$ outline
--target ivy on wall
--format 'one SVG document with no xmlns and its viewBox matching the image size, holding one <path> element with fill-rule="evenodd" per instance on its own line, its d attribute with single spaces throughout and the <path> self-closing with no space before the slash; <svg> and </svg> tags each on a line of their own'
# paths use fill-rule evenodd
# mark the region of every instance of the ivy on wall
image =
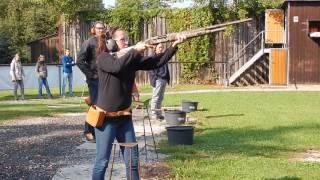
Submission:
<svg viewBox="0 0 320 180">
<path fill-rule="evenodd" d="M 138 0 L 134 1 L 122 0 L 118 0 L 116 6 L 108 12 L 107 23 L 112 26 L 119 26 L 128 31 L 133 42 L 136 42 L 140 40 L 143 33 L 143 23 L 158 15 L 164 16 L 167 20 L 168 32 L 178 32 L 186 30 L 194 29 L 241 18 L 252 17 L 257 17 L 261 16 L 266 8 L 274 8 L 279 6 L 284 0 L 248 0 L 234 1 L 233 4 L 229 4 L 224 1 L 216 0 L 194 0 L 195 6 L 191 8 L 181 9 L 170 9 L 164 1 L 154 0 Z M 182 74 L 182 82 L 187 82 L 192 83 L 197 82 L 201 68 L 207 65 L 206 62 L 210 61 L 209 58 L 214 56 L 209 54 L 209 49 L 211 49 L 212 35 L 207 35 L 191 39 L 179 46 L 179 50 L 177 54 L 178 61 L 183 62 L 196 62 L 194 63 L 183 63 Z M 231 25 L 225 32 L 226 37 L 233 34 L 234 29 Z M 213 67 L 209 68 L 211 72 Z"/>
<path fill-rule="evenodd" d="M 200 68 L 209 60 L 209 53 L 210 39 L 209 35 L 199 37 L 193 38 L 184 43 L 179 46 L 179 50 L 177 54 L 177 59 L 181 62 L 196 62 L 194 63 L 187 63 L 183 64 L 182 73 L 182 82 L 193 82 L 197 79 L 199 72 Z M 209 8 L 204 7 L 200 8 L 185 9 L 181 9 L 173 11 L 167 13 L 168 24 L 168 28 L 169 32 L 177 32 L 187 30 L 194 29 L 207 26 L 212 25 L 214 19 L 212 14 Z"/>
</svg>

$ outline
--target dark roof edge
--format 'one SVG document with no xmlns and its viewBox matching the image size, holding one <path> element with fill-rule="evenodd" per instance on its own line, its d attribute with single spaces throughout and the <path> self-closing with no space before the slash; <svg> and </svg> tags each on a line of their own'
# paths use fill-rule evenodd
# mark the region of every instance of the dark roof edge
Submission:
<svg viewBox="0 0 320 180">
<path fill-rule="evenodd" d="M 34 42 L 44 39 L 51 37 L 53 37 L 58 35 L 58 33 L 53 33 L 55 34 L 48 35 L 34 40 L 27 43 L 27 45 L 29 45 L 33 43 Z"/>
<path fill-rule="evenodd" d="M 281 8 L 283 9 L 287 6 L 288 2 L 320 2 L 320 0 L 285 0 L 282 5 Z"/>
</svg>

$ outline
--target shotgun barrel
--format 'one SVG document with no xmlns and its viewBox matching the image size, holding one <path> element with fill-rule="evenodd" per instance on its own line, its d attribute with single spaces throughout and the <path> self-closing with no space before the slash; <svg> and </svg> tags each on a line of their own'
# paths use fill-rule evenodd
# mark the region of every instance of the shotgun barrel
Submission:
<svg viewBox="0 0 320 180">
<path fill-rule="evenodd" d="M 239 20 L 210 26 L 205 27 L 196 29 L 190 30 L 174 33 L 170 33 L 163 35 L 152 37 L 142 42 L 144 42 L 148 44 L 155 45 L 161 43 L 171 42 L 176 40 L 176 36 L 179 34 L 185 35 L 187 39 L 188 39 L 204 35 L 209 34 L 214 32 L 225 31 L 228 26 L 242 23 L 250 21 L 252 21 L 252 18 L 248 18 L 248 19 Z M 119 51 L 114 54 L 118 57 L 124 56 L 123 55 L 125 54 L 135 46 L 131 46 L 131 47 L 126 48 Z"/>
</svg>

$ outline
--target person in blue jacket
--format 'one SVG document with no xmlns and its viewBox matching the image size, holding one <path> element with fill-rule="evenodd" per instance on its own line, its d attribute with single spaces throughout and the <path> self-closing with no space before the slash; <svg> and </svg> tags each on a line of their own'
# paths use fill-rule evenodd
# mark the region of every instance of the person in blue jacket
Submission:
<svg viewBox="0 0 320 180">
<path fill-rule="evenodd" d="M 72 82 L 73 78 L 72 67 L 73 65 L 74 67 L 75 63 L 73 59 L 70 55 L 70 51 L 69 49 L 65 49 L 65 54 L 62 58 L 63 72 L 62 92 L 62 97 L 65 98 L 65 89 L 66 83 L 68 80 L 69 90 L 69 96 L 71 97 L 73 96 L 72 87 Z"/>
</svg>

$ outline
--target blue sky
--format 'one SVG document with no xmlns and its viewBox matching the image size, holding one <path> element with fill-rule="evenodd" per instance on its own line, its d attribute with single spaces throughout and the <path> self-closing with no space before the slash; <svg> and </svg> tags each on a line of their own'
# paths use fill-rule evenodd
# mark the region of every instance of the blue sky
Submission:
<svg viewBox="0 0 320 180">
<path fill-rule="evenodd" d="M 174 7 L 181 7 L 179 8 L 190 7 L 192 5 L 192 1 L 188 1 L 180 3 L 175 3 L 171 6 Z M 103 0 L 103 2 L 106 8 L 109 6 L 114 6 L 115 2 L 115 0 Z"/>
</svg>

